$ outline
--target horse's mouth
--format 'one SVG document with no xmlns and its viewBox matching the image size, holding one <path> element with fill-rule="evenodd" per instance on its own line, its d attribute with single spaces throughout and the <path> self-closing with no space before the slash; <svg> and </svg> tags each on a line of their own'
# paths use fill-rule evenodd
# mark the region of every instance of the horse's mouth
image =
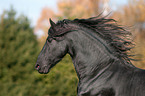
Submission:
<svg viewBox="0 0 145 96">
<path fill-rule="evenodd" d="M 45 70 L 39 70 L 37 71 L 41 74 L 47 74 L 49 72 L 48 68 L 43 69 Z"/>
</svg>

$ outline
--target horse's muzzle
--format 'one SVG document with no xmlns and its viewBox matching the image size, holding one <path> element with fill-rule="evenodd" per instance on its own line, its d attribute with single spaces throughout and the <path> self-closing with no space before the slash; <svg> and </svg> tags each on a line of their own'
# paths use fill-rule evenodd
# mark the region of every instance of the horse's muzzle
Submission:
<svg viewBox="0 0 145 96">
<path fill-rule="evenodd" d="M 38 63 L 37 65 L 36 63 L 35 68 L 39 73 L 43 74 L 47 74 L 49 72 L 48 67 L 49 66 L 43 66 L 41 67 Z"/>
</svg>

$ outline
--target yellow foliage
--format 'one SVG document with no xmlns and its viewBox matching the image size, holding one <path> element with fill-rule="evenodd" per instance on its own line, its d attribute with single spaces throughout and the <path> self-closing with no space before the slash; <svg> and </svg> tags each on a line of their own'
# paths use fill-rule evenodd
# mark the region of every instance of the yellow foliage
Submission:
<svg viewBox="0 0 145 96">
<path fill-rule="evenodd" d="M 87 18 L 92 16 L 96 16 L 99 12 L 99 4 L 101 3 L 100 0 L 60 0 L 58 3 L 58 8 L 61 13 L 61 14 L 65 19 L 66 17 L 71 19 L 78 18 Z"/>
<path fill-rule="evenodd" d="M 49 23 L 49 18 L 54 18 L 55 14 L 52 10 L 46 7 L 42 9 L 41 15 L 37 22 L 37 26 L 36 24 L 34 31 L 37 32 L 39 31 L 44 32 L 42 36 L 39 38 L 39 42 L 41 46 L 43 45 L 46 39 L 46 37 L 49 35 L 47 35 Z"/>
</svg>

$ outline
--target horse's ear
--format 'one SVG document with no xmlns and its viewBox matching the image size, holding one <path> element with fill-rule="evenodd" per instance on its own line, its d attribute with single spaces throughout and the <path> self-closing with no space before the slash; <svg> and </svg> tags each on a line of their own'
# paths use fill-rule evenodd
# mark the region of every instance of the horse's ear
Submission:
<svg viewBox="0 0 145 96">
<path fill-rule="evenodd" d="M 56 24 L 50 19 L 52 18 L 49 19 L 50 23 L 50 24 L 53 30 L 55 30 L 55 28 Z"/>
</svg>

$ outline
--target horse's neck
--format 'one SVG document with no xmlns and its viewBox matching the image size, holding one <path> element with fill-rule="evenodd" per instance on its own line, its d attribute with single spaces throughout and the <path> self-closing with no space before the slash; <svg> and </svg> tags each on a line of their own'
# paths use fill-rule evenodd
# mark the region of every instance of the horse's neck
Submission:
<svg viewBox="0 0 145 96">
<path fill-rule="evenodd" d="M 101 70 L 102 69 L 107 68 L 108 64 L 110 64 L 110 61 L 111 63 L 113 59 L 112 59 L 111 55 L 107 55 L 109 54 L 102 44 L 99 43 L 101 42 L 98 42 L 92 38 L 90 38 L 90 36 L 86 34 L 82 34 L 81 32 L 79 34 L 79 32 L 77 33 L 73 33 L 72 37 L 69 38 L 72 38 L 71 43 L 70 54 L 73 60 L 74 65 L 79 78 L 80 79 L 82 79 L 90 76 L 90 77 L 94 76 L 95 73 L 97 75 Z"/>
</svg>

